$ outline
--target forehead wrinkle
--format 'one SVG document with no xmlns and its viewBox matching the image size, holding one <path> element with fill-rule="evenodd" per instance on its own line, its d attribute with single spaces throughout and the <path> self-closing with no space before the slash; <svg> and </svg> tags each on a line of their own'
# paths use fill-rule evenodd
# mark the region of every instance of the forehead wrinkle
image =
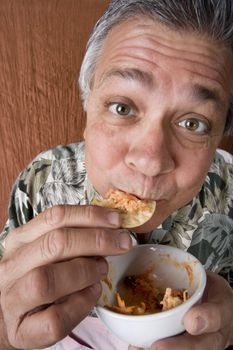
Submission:
<svg viewBox="0 0 233 350">
<path fill-rule="evenodd" d="M 128 46 L 127 48 L 123 48 L 119 49 L 121 55 L 136 60 L 143 60 L 147 62 L 156 66 L 158 65 L 158 59 L 160 59 L 160 66 L 162 65 L 169 68 L 170 64 L 169 62 L 177 62 L 177 66 L 187 70 L 188 71 L 192 72 L 190 67 L 195 67 L 198 71 L 193 70 L 193 74 L 197 73 L 204 77 L 214 81 L 223 87 L 223 82 L 225 81 L 224 72 L 217 68 L 212 66 L 208 63 L 200 59 L 197 61 L 192 58 L 185 57 L 172 54 L 168 54 L 159 50 L 156 48 L 146 48 L 144 53 L 142 52 L 141 47 L 135 46 Z M 221 67 L 224 68 L 224 66 Z"/>
<path fill-rule="evenodd" d="M 143 71 L 137 68 L 121 68 L 117 67 L 110 70 L 105 73 L 100 77 L 97 87 L 101 86 L 105 80 L 113 76 L 119 76 L 123 78 L 123 72 L 126 70 L 127 71 L 134 71 L 140 74 L 140 78 L 137 76 L 140 83 L 141 81 L 142 75 L 145 80 L 142 82 L 148 84 L 150 88 L 152 84 L 153 89 L 157 85 L 154 77 L 152 73 Z M 139 65 L 143 62 L 153 66 L 152 69 L 160 67 L 157 60 L 152 60 L 146 56 L 142 54 L 135 55 L 136 46 L 131 54 L 130 50 L 124 52 L 124 58 L 131 59 L 136 63 L 138 61 Z M 222 82 L 218 79 L 205 74 L 208 69 L 208 66 L 205 66 L 205 73 L 202 68 L 202 70 L 197 72 L 191 69 L 184 64 L 187 63 L 183 61 L 183 67 L 180 63 L 180 66 L 186 71 L 194 75 L 198 73 L 198 76 L 203 79 L 206 79 L 211 82 L 216 86 L 219 86 L 219 88 L 224 89 Z M 166 64 L 166 58 L 165 56 L 163 62 L 166 65 L 163 65 L 163 69 L 165 69 L 168 71 L 169 64 Z M 136 74 L 129 74 L 128 75 L 127 79 L 131 79 L 129 77 L 130 75 L 132 80 L 133 76 L 135 80 Z M 126 72 L 124 73 L 124 78 L 126 78 Z M 210 90 L 218 91 L 214 88 Z M 155 54 L 158 56 L 161 54 L 157 53 Z M 219 100 L 222 102 L 221 98 L 219 96 Z M 149 54 L 153 55 L 153 51 Z M 172 58 L 169 60 L 177 60 Z M 196 63 L 192 61 L 193 65 Z M 220 93 L 216 94 L 220 96 Z M 150 49 L 147 51 L 151 51 Z M 123 51 L 123 49 L 120 50 Z M 120 62 L 121 64 L 121 59 Z"/>
<path fill-rule="evenodd" d="M 115 49 L 116 43 L 113 39 L 110 43 L 110 48 L 113 42 L 116 55 L 126 54 L 132 52 L 133 56 L 137 53 L 138 49 L 145 49 L 151 57 L 158 55 L 158 56 L 162 56 L 166 59 L 170 59 L 179 61 L 180 59 L 187 64 L 199 64 L 205 69 L 213 71 L 216 77 L 219 82 L 225 79 L 226 71 L 226 66 L 223 62 L 221 57 L 218 56 L 219 46 L 216 50 L 216 43 L 208 43 L 208 40 L 203 38 L 204 44 L 198 37 L 198 46 L 196 42 L 197 38 L 193 35 L 187 49 L 185 43 L 185 39 L 180 38 L 181 41 L 172 41 L 165 36 L 158 33 L 153 33 L 153 35 L 148 31 L 140 32 L 139 26 L 130 31 L 131 35 L 127 37 L 121 37 L 118 41 L 118 49 Z M 141 40 L 140 47 L 135 41 Z M 192 38 L 195 39 L 193 43 Z"/>
<path fill-rule="evenodd" d="M 137 68 L 125 67 L 123 68 L 113 68 L 103 74 L 98 83 L 97 88 L 101 87 L 103 83 L 107 80 L 112 78 L 113 77 L 117 77 L 130 81 L 135 81 L 149 88 L 150 88 L 154 87 L 155 83 L 154 78 L 152 73 L 148 72 L 146 72 Z"/>
</svg>

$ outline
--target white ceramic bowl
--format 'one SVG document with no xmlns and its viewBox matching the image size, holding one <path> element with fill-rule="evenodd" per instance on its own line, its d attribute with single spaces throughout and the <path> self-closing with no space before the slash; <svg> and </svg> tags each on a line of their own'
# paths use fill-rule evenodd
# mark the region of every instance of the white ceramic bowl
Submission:
<svg viewBox="0 0 233 350">
<path fill-rule="evenodd" d="M 121 256 L 112 256 L 107 258 L 109 265 L 109 277 L 112 283 L 112 289 L 103 282 L 103 291 L 96 307 L 97 314 L 107 327 L 119 338 L 129 344 L 139 347 L 150 347 L 154 341 L 176 335 L 184 331 L 183 319 L 186 312 L 195 304 L 200 302 L 206 285 L 206 273 L 200 262 L 192 255 L 184 251 L 170 246 L 160 245 L 140 245 L 135 247 L 128 253 Z M 104 305 L 109 304 L 115 304 L 115 293 L 118 282 L 126 276 L 144 273 L 149 269 L 153 269 L 153 276 L 157 281 L 156 285 L 163 288 L 169 287 L 173 289 L 187 289 L 190 297 L 186 302 L 172 309 L 154 314 L 136 316 L 120 314 L 105 308 Z"/>
</svg>

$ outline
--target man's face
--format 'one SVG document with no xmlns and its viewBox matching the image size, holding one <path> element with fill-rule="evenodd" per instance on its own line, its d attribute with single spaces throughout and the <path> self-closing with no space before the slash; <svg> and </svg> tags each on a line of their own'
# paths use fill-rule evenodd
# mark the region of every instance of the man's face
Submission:
<svg viewBox="0 0 233 350">
<path fill-rule="evenodd" d="M 85 132 L 86 148 L 86 164 L 89 177 L 96 189 L 103 195 L 111 188 L 116 188 L 136 195 L 141 198 L 149 198 L 157 201 L 157 210 L 151 221 L 140 230 L 148 230 L 159 224 L 172 212 L 189 202 L 201 187 L 223 133 L 229 101 L 233 73 L 231 55 L 227 50 L 219 47 L 208 39 L 191 34 L 174 32 L 149 19 L 141 18 L 122 23 L 113 29 L 107 37 L 102 53 L 97 65 L 87 109 L 87 123 Z"/>
</svg>

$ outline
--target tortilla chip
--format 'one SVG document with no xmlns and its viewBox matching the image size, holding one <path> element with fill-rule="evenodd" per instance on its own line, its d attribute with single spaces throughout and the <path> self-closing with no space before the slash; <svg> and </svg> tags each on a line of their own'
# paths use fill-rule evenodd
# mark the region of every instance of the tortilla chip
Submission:
<svg viewBox="0 0 233 350">
<path fill-rule="evenodd" d="M 106 198 L 102 199 L 95 198 L 92 202 L 92 204 L 104 207 L 119 209 L 121 213 L 122 224 L 122 228 L 131 228 L 139 226 L 143 224 L 151 218 L 155 210 L 156 206 L 156 202 L 151 200 L 141 200 L 135 196 L 116 189 L 112 189 L 107 193 Z"/>
</svg>

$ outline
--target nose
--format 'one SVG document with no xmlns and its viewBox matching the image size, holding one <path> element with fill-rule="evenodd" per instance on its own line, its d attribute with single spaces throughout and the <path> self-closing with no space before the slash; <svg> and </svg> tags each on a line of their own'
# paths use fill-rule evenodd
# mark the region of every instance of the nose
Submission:
<svg viewBox="0 0 233 350">
<path fill-rule="evenodd" d="M 128 151 L 125 157 L 125 161 L 127 166 L 134 170 L 139 172 L 147 176 L 155 176 L 169 173 L 173 171 L 175 167 L 175 162 L 172 150 L 172 144 L 169 135 L 161 128 L 156 130 L 150 130 L 147 132 L 144 130 L 138 138 L 135 134 L 134 140 L 130 144 Z"/>
</svg>

